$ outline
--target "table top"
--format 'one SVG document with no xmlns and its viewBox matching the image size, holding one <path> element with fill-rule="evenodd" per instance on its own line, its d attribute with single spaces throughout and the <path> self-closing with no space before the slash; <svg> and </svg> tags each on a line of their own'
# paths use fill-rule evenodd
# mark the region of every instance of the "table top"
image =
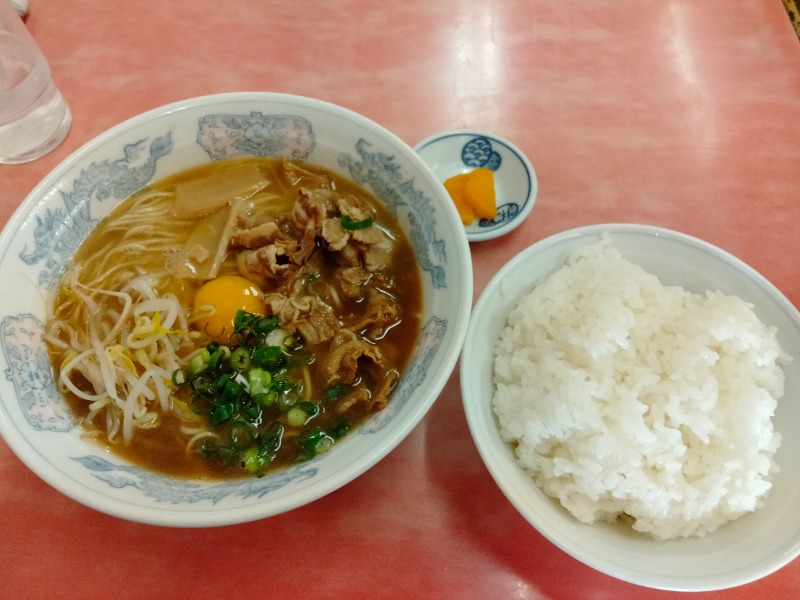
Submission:
<svg viewBox="0 0 800 600">
<path fill-rule="evenodd" d="M 529 156 L 539 177 L 539 198 L 527 222 L 503 238 L 472 244 L 476 299 L 494 272 L 522 249 L 555 232 L 595 223 L 626 222 L 656 225 L 698 236 L 738 256 L 773 282 L 796 306 L 800 301 L 800 279 L 797 274 L 800 171 L 800 45 L 780 0 L 731 3 L 725 0 L 643 2 L 636 0 L 460 0 L 385 2 L 375 0 L 277 1 L 112 2 L 32 0 L 27 25 L 49 59 L 56 80 L 73 111 L 73 127 L 65 142 L 50 155 L 25 165 L 0 166 L 0 225 L 4 224 L 39 180 L 65 157 L 105 129 L 149 109 L 192 96 L 239 90 L 279 91 L 316 97 L 354 109 L 388 128 L 412 146 L 435 131 L 465 128 L 487 130 L 509 139 Z M 170 529 L 127 522 L 87 509 L 44 484 L 0 440 L 0 514 L 4 515 L 0 554 L 0 596 L 11 598 L 243 597 L 298 597 L 447 598 L 585 599 L 666 598 L 673 594 L 620 582 L 585 566 L 556 548 L 519 516 L 494 483 L 473 444 L 463 411 L 457 369 L 428 415 L 397 449 L 357 480 L 306 507 L 253 523 L 209 529 Z M 800 560 L 769 576 L 740 588 L 702 594 L 715 599 L 788 598 L 800 587 Z"/>
</svg>

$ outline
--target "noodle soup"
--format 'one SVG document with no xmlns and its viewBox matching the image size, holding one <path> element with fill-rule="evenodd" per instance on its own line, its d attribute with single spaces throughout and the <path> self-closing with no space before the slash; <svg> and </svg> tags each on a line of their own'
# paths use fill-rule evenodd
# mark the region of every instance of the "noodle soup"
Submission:
<svg viewBox="0 0 800 600">
<path fill-rule="evenodd" d="M 265 473 L 327 451 L 368 416 L 385 407 L 409 359 L 420 325 L 422 291 L 415 255 L 393 215 L 365 189 L 321 167 L 279 159 L 249 158 L 219 161 L 173 175 L 136 192 L 102 220 L 78 249 L 54 300 L 46 328 L 48 347 L 60 390 L 82 422 L 87 437 L 135 463 L 160 472 L 183 477 L 228 478 Z"/>
</svg>

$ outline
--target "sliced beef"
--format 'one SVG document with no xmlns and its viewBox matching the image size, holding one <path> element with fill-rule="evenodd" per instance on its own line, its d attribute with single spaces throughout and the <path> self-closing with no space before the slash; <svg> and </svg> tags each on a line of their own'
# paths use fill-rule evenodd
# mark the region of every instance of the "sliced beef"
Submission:
<svg viewBox="0 0 800 600">
<path fill-rule="evenodd" d="M 305 313 L 296 322 L 296 329 L 303 337 L 307 343 L 314 345 L 320 344 L 333 338 L 341 325 L 338 319 L 331 309 L 325 304 L 314 299 L 310 304 L 310 309 Z"/>
<path fill-rule="evenodd" d="M 399 376 L 395 370 L 388 370 L 383 353 L 373 341 L 381 338 L 400 318 L 400 309 L 391 294 L 392 284 L 384 274 L 394 254 L 394 239 L 375 224 L 350 230 L 343 222 L 344 215 L 352 222 L 364 221 L 374 216 L 374 209 L 364 198 L 334 190 L 330 177 L 308 171 L 298 164 L 287 160 L 282 163 L 281 184 L 298 188 L 297 197 L 290 216 L 276 218 L 268 216 L 241 214 L 228 246 L 237 250 L 237 266 L 241 274 L 262 286 L 269 309 L 278 319 L 280 327 L 288 333 L 300 335 L 308 346 L 329 345 L 329 351 L 321 366 L 323 378 L 328 386 L 343 383 L 355 388 L 339 402 L 337 410 L 344 410 L 356 403 L 363 404 L 369 410 L 379 410 L 385 407 Z M 331 259 L 338 266 L 332 279 L 328 270 Z M 336 314 L 343 305 L 347 307 L 348 314 Z"/>
<path fill-rule="evenodd" d="M 338 383 L 353 384 L 356 380 L 356 375 L 359 368 L 359 359 L 366 359 L 382 371 L 384 367 L 384 358 L 380 349 L 376 346 L 363 339 L 358 338 L 338 344 L 333 343 L 324 366 L 323 376 L 329 386 Z"/>
<path fill-rule="evenodd" d="M 353 267 L 345 267 L 338 270 L 337 277 L 341 288 L 344 295 L 349 298 L 357 298 L 363 296 L 363 289 L 370 281 L 373 275 L 368 271 L 358 265 Z"/>
<path fill-rule="evenodd" d="M 370 287 L 365 290 L 366 309 L 358 320 L 348 325 L 354 331 L 363 331 L 367 337 L 374 340 L 382 337 L 386 330 L 397 323 L 400 316 L 400 309 L 396 301 L 389 295 L 375 288 Z"/>
</svg>

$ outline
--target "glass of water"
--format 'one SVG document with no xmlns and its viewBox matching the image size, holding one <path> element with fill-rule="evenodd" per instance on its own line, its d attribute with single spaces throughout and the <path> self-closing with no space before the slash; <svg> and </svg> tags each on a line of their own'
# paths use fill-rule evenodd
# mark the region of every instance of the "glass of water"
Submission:
<svg viewBox="0 0 800 600">
<path fill-rule="evenodd" d="M 70 128 L 72 120 L 70 109 L 51 78 L 49 64 L 22 21 L 17 11 L 9 0 L 0 0 L 0 163 L 22 163 L 36 159 L 51 151 L 64 140 Z"/>
</svg>

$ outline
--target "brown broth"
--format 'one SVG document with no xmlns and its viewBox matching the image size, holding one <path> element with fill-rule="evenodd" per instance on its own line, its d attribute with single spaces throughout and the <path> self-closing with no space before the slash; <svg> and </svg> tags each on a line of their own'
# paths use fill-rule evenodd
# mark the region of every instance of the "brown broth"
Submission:
<svg viewBox="0 0 800 600">
<path fill-rule="evenodd" d="M 323 168 L 303 163 L 302 167 L 330 180 L 335 191 L 353 194 L 367 201 L 375 212 L 375 223 L 391 235 L 397 248 L 394 259 L 385 272 L 386 280 L 392 283 L 388 292 L 402 309 L 400 321 L 390 328 L 376 341 L 391 368 L 402 373 L 411 356 L 420 325 L 422 290 L 418 266 L 410 243 L 393 214 L 369 192 L 351 181 Z M 102 426 L 83 422 L 88 437 L 130 462 L 155 471 L 181 477 L 216 479 L 248 476 L 239 464 L 226 465 L 185 450 L 187 437 L 180 429 L 181 421 L 168 412 L 159 416 L 159 426 L 152 429 L 137 429 L 130 444 L 125 446 L 119 439 L 109 441 Z M 124 201 L 97 225 L 75 254 L 74 263 L 80 265 L 91 257 L 113 251 L 120 220 L 130 213 L 137 197 L 157 191 L 171 192 L 177 183 L 208 175 L 213 170 L 224 169 L 233 164 L 253 163 L 273 182 L 281 181 L 280 185 L 271 184 L 267 191 L 280 193 L 286 206 L 292 207 L 299 185 L 290 185 L 275 173 L 280 166 L 281 159 L 248 158 L 212 163 L 188 170 L 154 183 Z M 353 430 L 372 413 L 358 403 L 344 415 L 337 413 L 335 406 L 320 399 L 327 386 L 320 373 L 327 345 L 323 343 L 316 347 L 307 347 L 316 357 L 308 369 L 314 392 L 312 400 L 321 404 L 324 410 L 312 421 L 313 426 L 329 428 L 346 418 Z M 281 447 L 276 453 L 269 471 L 295 463 L 294 438 L 299 432 L 288 426 Z M 188 307 L 194 294 L 201 282 L 185 279 L 167 278 L 164 291 L 175 293 L 184 307 Z M 145 250 L 136 258 L 137 264 L 149 270 L 163 269 L 166 253 Z M 363 309 L 356 300 L 345 300 L 336 316 L 345 324 Z M 64 394 L 75 415 L 83 421 L 89 410 L 89 403 L 69 393 Z M 328 260 L 319 275 L 328 285 L 338 287 L 334 265 Z M 51 344 L 49 349 L 52 363 L 57 370 L 64 358 L 63 352 Z M 173 230 L 190 230 L 194 221 L 187 219 L 167 224 Z M 235 258 L 229 254 L 220 273 L 235 272 Z M 175 396 L 188 403 L 188 392 L 182 389 Z M 59 315 L 59 304 L 64 297 L 56 297 L 54 314 Z M 154 228 L 162 227 L 164 223 L 153 223 Z"/>
</svg>

